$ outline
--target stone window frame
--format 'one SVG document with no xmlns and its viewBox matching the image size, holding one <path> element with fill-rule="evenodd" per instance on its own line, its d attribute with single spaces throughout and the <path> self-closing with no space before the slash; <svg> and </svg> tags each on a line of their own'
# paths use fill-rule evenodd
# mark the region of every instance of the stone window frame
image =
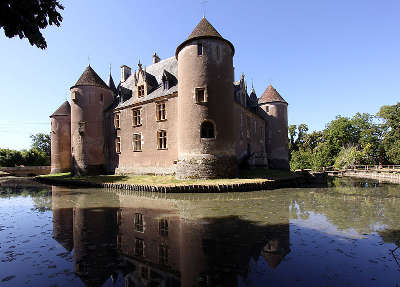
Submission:
<svg viewBox="0 0 400 287">
<path fill-rule="evenodd" d="M 120 129 L 121 118 L 121 114 L 120 112 L 116 112 L 114 115 L 114 125 L 115 129 L 118 129 L 116 130 Z"/>
<path fill-rule="evenodd" d="M 120 154 L 121 153 L 121 149 L 122 145 L 121 144 L 121 137 L 119 136 L 117 136 L 115 140 L 115 149 L 117 154 Z"/>
<path fill-rule="evenodd" d="M 209 119 L 206 119 L 202 121 L 200 125 L 200 139 L 203 141 L 211 141 L 216 139 L 217 137 L 217 132 L 216 125 L 214 121 Z M 204 123 L 205 123 L 208 122 L 212 124 L 213 128 L 214 137 L 202 137 L 202 127 Z"/>
<path fill-rule="evenodd" d="M 165 100 L 161 100 L 163 101 L 159 101 L 155 102 L 156 106 L 156 120 L 157 122 L 166 121 L 167 119 L 167 101 Z M 162 105 L 164 105 L 164 109 L 159 110 L 160 105 L 162 108 Z M 164 111 L 163 116 L 165 117 L 161 118 L 162 112 L 162 111 Z M 158 112 L 160 111 L 161 113 Z"/>
<path fill-rule="evenodd" d="M 142 126 L 142 108 L 140 107 L 136 107 L 132 109 L 132 126 L 135 127 Z M 134 114 L 137 112 L 140 114 L 138 116 Z M 137 119 L 139 119 L 139 122 L 137 122 Z"/>
<path fill-rule="evenodd" d="M 167 130 L 165 129 L 161 129 L 157 131 L 157 149 L 160 150 L 167 150 L 168 148 L 167 134 Z"/>
<path fill-rule="evenodd" d="M 146 96 L 145 95 L 145 85 L 143 84 L 139 85 L 137 87 L 137 92 L 138 98 Z"/>
<path fill-rule="evenodd" d="M 143 142 L 143 138 L 142 133 L 133 133 L 132 142 L 132 148 L 134 152 L 142 152 Z M 139 148 L 137 148 L 136 144 L 139 143 Z M 139 137 L 137 140 L 136 136 L 140 136 Z"/>
<path fill-rule="evenodd" d="M 198 104 L 206 104 L 208 101 L 208 94 L 207 87 L 203 87 L 205 86 L 201 87 L 195 87 L 194 89 L 194 93 L 195 103 Z M 197 94 L 201 91 L 203 91 L 203 101 L 200 101 L 199 98 L 199 94 Z"/>
<path fill-rule="evenodd" d="M 164 79 L 163 82 L 163 88 L 164 90 L 168 90 L 169 88 L 169 83 L 167 79 Z"/>
</svg>

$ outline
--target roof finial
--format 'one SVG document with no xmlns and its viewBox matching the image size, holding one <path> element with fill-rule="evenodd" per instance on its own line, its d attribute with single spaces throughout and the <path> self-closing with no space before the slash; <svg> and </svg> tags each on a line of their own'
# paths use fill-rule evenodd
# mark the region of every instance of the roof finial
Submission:
<svg viewBox="0 0 400 287">
<path fill-rule="evenodd" d="M 111 76 L 111 70 L 112 66 L 111 68 L 111 62 L 109 65 L 109 73 Z"/>
<path fill-rule="evenodd" d="M 205 18 L 206 10 L 206 4 L 209 2 L 206 0 L 202 0 L 201 3 L 203 6 L 203 18 Z"/>
<path fill-rule="evenodd" d="M 140 59 L 139 60 L 138 64 L 139 70 L 142 70 L 142 65 Z"/>
<path fill-rule="evenodd" d="M 88 65 L 90 68 L 90 56 L 88 56 Z"/>
</svg>

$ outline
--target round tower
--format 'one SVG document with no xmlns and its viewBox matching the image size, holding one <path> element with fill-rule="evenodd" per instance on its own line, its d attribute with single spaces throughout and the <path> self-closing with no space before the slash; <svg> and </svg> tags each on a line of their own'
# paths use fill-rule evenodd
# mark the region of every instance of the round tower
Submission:
<svg viewBox="0 0 400 287">
<path fill-rule="evenodd" d="M 50 117 L 51 121 L 51 172 L 52 174 L 56 173 L 69 172 L 71 171 L 71 110 L 69 102 L 65 101 Z"/>
<path fill-rule="evenodd" d="M 268 116 L 267 128 L 265 133 L 266 137 L 266 146 L 268 161 L 268 166 L 273 169 L 289 169 L 288 139 L 288 123 L 287 108 L 288 104 L 270 84 L 258 101 L 259 106 L 265 111 Z"/>
<path fill-rule="evenodd" d="M 223 38 L 207 20 L 203 18 L 187 39 L 177 47 L 175 56 L 178 62 L 178 159 L 176 178 L 203 178 L 234 177 L 237 172 L 237 165 L 235 151 L 235 137 L 233 121 L 233 82 L 234 78 L 233 65 L 234 46 L 227 40 Z"/>
<path fill-rule="evenodd" d="M 105 172 L 105 155 L 104 150 L 105 142 L 104 119 L 104 110 L 113 102 L 113 95 L 111 90 L 89 65 L 83 73 L 75 85 L 71 89 L 71 142 L 72 164 L 72 170 L 74 174 L 82 175 L 91 174 L 101 174 Z"/>
</svg>

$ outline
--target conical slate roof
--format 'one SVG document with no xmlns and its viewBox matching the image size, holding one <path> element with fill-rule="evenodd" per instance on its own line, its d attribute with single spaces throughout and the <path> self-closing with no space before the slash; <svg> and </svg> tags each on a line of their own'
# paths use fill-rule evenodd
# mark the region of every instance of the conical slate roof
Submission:
<svg viewBox="0 0 400 287">
<path fill-rule="evenodd" d="M 271 86 L 273 85 L 269 85 L 262 95 L 258 101 L 258 103 L 265 103 L 278 102 L 287 103 L 280 95 L 276 90 L 276 89 Z"/>
<path fill-rule="evenodd" d="M 195 28 L 190 35 L 187 40 L 188 40 L 200 37 L 210 37 L 208 36 L 214 37 L 223 38 L 217 31 L 210 23 L 206 18 L 203 18 Z"/>
<path fill-rule="evenodd" d="M 220 39 L 226 42 L 231 46 L 233 54 L 235 52 L 233 44 L 229 41 L 223 38 L 219 33 L 211 24 L 204 16 L 202 19 L 189 36 L 186 40 L 177 47 L 175 55 L 176 59 L 179 52 L 186 44 L 188 42 L 192 40 L 205 38 L 209 38 Z"/>
<path fill-rule="evenodd" d="M 66 101 L 49 117 L 58 116 L 64 116 L 69 115 L 71 114 L 71 110 L 70 105 L 68 101 Z"/>
<path fill-rule="evenodd" d="M 89 65 L 82 74 L 74 86 L 96 86 L 108 89 L 109 88 L 106 84 L 91 67 L 90 65 Z"/>
</svg>

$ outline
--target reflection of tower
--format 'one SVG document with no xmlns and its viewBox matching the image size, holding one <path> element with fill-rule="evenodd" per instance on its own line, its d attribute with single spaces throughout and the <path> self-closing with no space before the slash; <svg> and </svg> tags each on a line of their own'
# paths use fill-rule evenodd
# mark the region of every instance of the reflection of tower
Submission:
<svg viewBox="0 0 400 287">
<path fill-rule="evenodd" d="M 290 233 L 289 228 L 289 224 L 282 224 L 280 225 L 271 226 L 267 236 L 267 241 L 262 251 L 262 255 L 268 263 L 271 268 L 275 269 L 280 263 L 283 259 L 290 251 L 290 239 L 289 235 Z"/>
<path fill-rule="evenodd" d="M 66 199 L 67 195 L 62 191 L 66 189 L 61 187 L 52 186 L 52 201 L 53 223 L 53 238 L 68 251 L 71 251 L 73 248 L 73 209 L 71 203 Z"/>
<path fill-rule="evenodd" d="M 117 259 L 117 253 L 116 246 L 118 229 L 117 218 L 118 208 L 97 206 L 95 204 L 91 204 L 86 196 L 80 196 L 79 206 L 74 207 L 73 213 L 74 215 L 74 248 L 75 272 L 87 286 L 100 286 L 112 275 L 116 268 Z M 109 204 L 113 202 L 105 201 Z"/>
</svg>

